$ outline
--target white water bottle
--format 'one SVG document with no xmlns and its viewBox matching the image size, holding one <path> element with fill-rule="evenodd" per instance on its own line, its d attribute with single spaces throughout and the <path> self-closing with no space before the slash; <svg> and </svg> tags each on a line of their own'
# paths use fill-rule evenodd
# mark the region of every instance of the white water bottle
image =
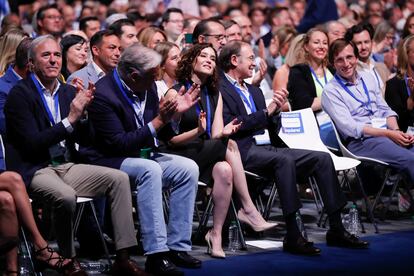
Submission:
<svg viewBox="0 0 414 276">
<path fill-rule="evenodd" d="M 232 252 L 234 252 L 238 250 L 240 248 L 239 235 L 238 229 L 235 221 L 232 221 L 232 222 L 229 227 L 229 237 L 228 235 L 229 241 L 228 250 Z"/>
<path fill-rule="evenodd" d="M 356 236 L 360 235 L 359 234 L 359 229 L 360 225 L 358 211 L 356 207 L 356 205 L 352 205 L 350 210 L 349 211 L 349 221 L 348 232 Z"/>
</svg>

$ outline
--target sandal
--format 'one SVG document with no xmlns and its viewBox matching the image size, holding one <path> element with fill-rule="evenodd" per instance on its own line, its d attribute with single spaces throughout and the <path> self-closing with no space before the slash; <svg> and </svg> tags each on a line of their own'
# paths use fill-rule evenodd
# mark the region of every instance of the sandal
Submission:
<svg viewBox="0 0 414 276">
<path fill-rule="evenodd" d="M 35 269 L 41 271 L 47 268 L 54 270 L 58 272 L 63 272 L 67 265 L 69 265 L 72 261 L 65 263 L 65 260 L 70 260 L 61 256 L 57 253 L 51 248 L 47 245 L 43 248 L 38 250 L 34 252 L 35 258 L 39 256 L 41 252 L 46 251 L 50 253 L 48 259 L 44 260 L 40 260 L 36 258 L 35 259 Z M 54 260 L 57 260 L 56 263 L 52 264 Z M 55 252 L 57 256 L 53 257 Z"/>
</svg>

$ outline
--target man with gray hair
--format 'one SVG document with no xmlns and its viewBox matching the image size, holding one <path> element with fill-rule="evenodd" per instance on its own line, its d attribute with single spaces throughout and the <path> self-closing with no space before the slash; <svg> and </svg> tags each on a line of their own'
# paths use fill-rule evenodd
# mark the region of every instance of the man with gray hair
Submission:
<svg viewBox="0 0 414 276">
<path fill-rule="evenodd" d="M 8 168 L 21 174 L 32 197 L 48 204 L 53 208 L 57 240 L 62 256 L 74 259 L 69 265 L 63 267 L 59 262 L 53 265 L 53 257 L 46 261 L 46 265 L 65 270 L 65 275 L 86 275 L 75 258 L 73 222 L 75 214 L 77 196 L 94 197 L 107 196 L 110 206 L 116 249 L 116 260 L 113 266 L 113 274 L 118 275 L 141 275 L 142 271 L 129 259 L 128 248 L 137 245 L 131 214 L 132 206 L 128 175 L 120 171 L 104 167 L 80 164 L 76 164 L 80 159 L 77 143 L 82 144 L 87 126 L 86 119 L 82 120 L 85 109 L 93 99 L 95 87 L 91 84 L 88 89 L 76 88 L 58 81 L 62 63 L 61 47 L 52 35 L 39 36 L 31 43 L 28 54 L 33 73 L 16 84 L 9 94 L 5 107 L 6 124 L 9 152 L 6 157 L 8 161 Z M 48 247 L 39 250 L 48 251 Z"/>
<path fill-rule="evenodd" d="M 170 123 L 197 102 L 199 88 L 195 85 L 186 92 L 182 89 L 176 99 L 159 101 L 154 80 L 162 57 L 153 50 L 134 43 L 124 51 L 116 68 L 96 83 L 97 90 L 94 101 L 87 110 L 95 133 L 94 149 L 89 151 L 88 157 L 90 162 L 119 169 L 128 174 L 137 192 L 137 202 L 143 245 L 147 257 L 146 272 L 157 275 L 183 275 L 176 266 L 191 268 L 200 268 L 201 262 L 186 253 L 191 250 L 191 235 L 194 204 L 198 181 L 199 169 L 194 161 L 180 156 L 160 153 L 159 148 L 163 146 L 161 140 L 168 141 L 175 133 Z M 170 190 L 168 227 L 166 226 L 162 205 L 162 190 Z"/>
</svg>

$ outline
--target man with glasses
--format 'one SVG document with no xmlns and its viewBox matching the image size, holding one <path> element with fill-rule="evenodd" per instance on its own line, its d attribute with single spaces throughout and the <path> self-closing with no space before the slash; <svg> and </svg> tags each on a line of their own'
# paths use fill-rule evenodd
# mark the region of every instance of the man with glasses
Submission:
<svg viewBox="0 0 414 276">
<path fill-rule="evenodd" d="M 50 34 L 57 38 L 61 36 L 63 32 L 64 26 L 63 17 L 61 12 L 58 8 L 56 4 L 50 4 L 52 5 L 47 5 L 40 8 L 37 13 L 37 19 L 36 24 L 37 30 L 37 35 L 43 35 Z"/>
<path fill-rule="evenodd" d="M 184 18 L 182 10 L 181 10 L 177 8 L 170 8 L 163 14 L 162 18 L 162 22 L 161 25 L 163 30 L 164 30 L 167 35 L 168 41 L 173 42 L 179 44 L 180 41 L 177 41 L 178 37 L 183 33 L 184 27 Z"/>
<path fill-rule="evenodd" d="M 346 202 L 341 190 L 330 154 L 321 152 L 286 148 L 280 147 L 276 135 L 280 127 L 280 110 L 286 101 L 288 92 L 284 90 L 274 92 L 272 101 L 266 106 L 265 100 L 262 92 L 259 88 L 245 83 L 244 79 L 251 77 L 254 67 L 254 53 L 249 43 L 238 41 L 232 41 L 223 48 L 219 57 L 219 63 L 225 74 L 221 75 L 219 87 L 223 100 L 223 116 L 226 124 L 236 118 L 242 125 L 239 131 L 231 137 L 237 142 L 245 169 L 259 174 L 271 176 L 275 178 L 285 220 L 287 232 L 283 245 L 283 250 L 294 254 L 313 255 L 320 255 L 320 249 L 316 247 L 301 234 L 296 223 L 296 215 L 301 205 L 296 185 L 298 179 L 307 179 L 311 174 L 315 178 L 320 191 L 329 220 L 330 227 L 326 236 L 328 246 L 333 246 L 353 248 L 368 248 L 368 243 L 360 240 L 346 231 L 342 225 L 341 216 L 341 211 Z"/>
<path fill-rule="evenodd" d="M 218 54 L 227 42 L 225 29 L 223 25 L 218 19 L 206 19 L 199 22 L 195 27 L 193 33 L 193 44 L 204 43 L 211 43 Z"/>
</svg>

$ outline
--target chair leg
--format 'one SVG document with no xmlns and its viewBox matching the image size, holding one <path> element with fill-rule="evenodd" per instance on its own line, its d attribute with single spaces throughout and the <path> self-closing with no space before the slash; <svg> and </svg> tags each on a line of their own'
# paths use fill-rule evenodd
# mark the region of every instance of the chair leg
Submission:
<svg viewBox="0 0 414 276">
<path fill-rule="evenodd" d="M 85 204 L 84 206 L 83 202 L 82 204 L 79 204 L 78 209 L 77 216 L 76 214 L 74 225 L 74 229 L 75 237 L 80 223 L 81 218 L 83 214 Z"/>
<path fill-rule="evenodd" d="M 109 268 L 113 267 L 112 266 L 112 262 L 110 256 L 109 251 L 106 244 L 101 227 L 100 228 L 99 222 L 97 217 L 95 208 L 93 202 L 94 201 L 90 201 L 89 203 L 91 207 L 93 215 L 94 218 L 97 225 L 98 230 L 102 243 L 105 253 L 106 257 L 108 261 Z"/>
<path fill-rule="evenodd" d="M 35 275 L 42 276 L 42 273 L 40 272 L 36 272 L 35 266 L 34 265 L 30 247 L 24 230 L 21 226 L 20 228 L 20 232 L 23 242 L 25 250 L 30 262 L 30 268 L 31 270 Z M 30 276 L 30 271 L 29 274 Z"/>
<path fill-rule="evenodd" d="M 240 223 L 240 222 L 237 216 L 237 210 L 234 203 L 233 199 L 231 199 L 231 207 L 233 214 L 234 215 L 236 224 L 238 229 L 240 239 L 241 247 L 242 250 L 247 250 L 247 247 L 243 233 Z"/>
<path fill-rule="evenodd" d="M 375 210 L 375 208 L 379 200 L 380 196 L 381 196 L 387 181 L 390 175 L 391 169 L 387 169 L 385 175 L 384 180 L 381 187 L 380 188 L 380 189 L 375 198 L 374 202 L 372 206 L 372 209 Z"/>
<path fill-rule="evenodd" d="M 206 228 L 213 206 L 213 203 L 212 196 L 210 193 L 208 200 L 208 202 L 206 208 L 203 213 L 199 222 L 199 225 L 196 232 L 196 237 L 195 235 L 196 240 L 202 240 L 202 234 L 203 232 Z"/>
<path fill-rule="evenodd" d="M 277 195 L 277 189 L 276 184 L 277 183 L 273 182 L 272 186 L 267 203 L 265 209 L 263 213 L 263 216 L 265 220 L 268 220 L 270 216 L 271 208 L 273 207 L 274 201 Z"/>
<path fill-rule="evenodd" d="M 395 183 L 393 185 L 391 192 L 389 196 L 389 199 L 386 205 L 386 206 L 383 211 L 381 216 L 384 220 L 386 215 L 386 214 L 389 209 L 390 203 L 391 205 L 392 198 L 394 195 L 398 186 L 400 180 L 400 176 L 398 174 L 396 181 L 395 179 Z"/>
</svg>

